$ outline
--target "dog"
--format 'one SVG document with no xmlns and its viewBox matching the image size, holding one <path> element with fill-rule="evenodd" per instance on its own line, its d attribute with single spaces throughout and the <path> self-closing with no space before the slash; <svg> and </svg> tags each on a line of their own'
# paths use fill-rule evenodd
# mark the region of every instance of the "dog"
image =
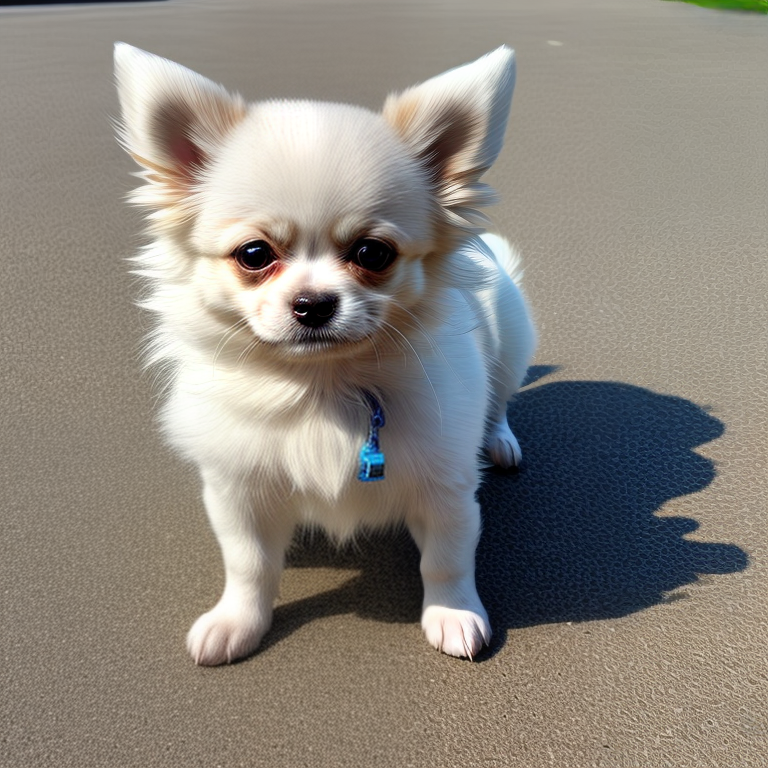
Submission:
<svg viewBox="0 0 768 768">
<path fill-rule="evenodd" d="M 183 66 L 119 42 L 115 47 L 115 71 L 120 106 L 119 141 L 141 168 L 142 184 L 130 198 L 147 212 L 149 243 L 133 260 L 148 289 L 142 304 L 156 320 L 147 345 L 148 361 L 164 371 L 167 385 L 160 420 L 165 437 L 180 454 L 200 467 L 205 508 L 223 555 L 226 579 L 221 600 L 191 626 L 186 648 L 198 665 L 219 665 L 253 654 L 270 625 L 285 555 L 297 526 L 319 526 L 340 542 L 359 530 L 405 524 L 418 545 L 424 592 L 421 624 L 429 644 L 448 655 L 472 658 L 490 641 L 491 627 L 475 586 L 475 551 L 480 533 L 480 511 L 475 495 L 487 458 L 504 469 L 520 464 L 521 449 L 507 422 L 507 404 L 522 382 L 535 348 L 535 330 L 520 287 L 521 259 L 504 238 L 490 233 L 480 208 L 495 201 L 492 189 L 480 180 L 502 148 L 515 80 L 515 54 L 507 46 L 387 98 L 380 114 L 358 106 L 297 100 L 247 102 Z"/>
</svg>

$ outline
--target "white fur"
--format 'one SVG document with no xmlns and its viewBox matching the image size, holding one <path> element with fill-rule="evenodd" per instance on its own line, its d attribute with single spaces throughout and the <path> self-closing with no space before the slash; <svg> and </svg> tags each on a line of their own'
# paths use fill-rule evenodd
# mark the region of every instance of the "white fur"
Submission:
<svg viewBox="0 0 768 768">
<path fill-rule="evenodd" d="M 168 441 L 201 469 L 206 509 L 223 553 L 227 584 L 220 602 L 193 625 L 186 643 L 197 664 L 219 664 L 253 653 L 270 624 L 286 548 L 297 525 L 319 525 L 341 540 L 361 528 L 406 523 L 420 549 L 424 594 L 422 625 L 429 643 L 451 655 L 472 657 L 490 640 L 491 629 L 474 584 L 474 553 L 481 526 L 476 494 L 483 446 L 496 464 L 509 468 L 520 461 L 520 448 L 506 421 L 506 403 L 522 382 L 536 340 L 519 286 L 519 259 L 502 237 L 479 233 L 476 207 L 490 201 L 490 191 L 478 180 L 500 151 L 514 80 L 514 55 L 506 47 L 389 99 L 381 116 L 356 107 L 308 102 L 269 102 L 250 105 L 188 69 L 119 43 L 114 54 L 123 119 L 120 139 L 143 168 L 145 182 L 133 199 L 146 208 L 153 241 L 135 260 L 148 284 L 144 305 L 158 321 L 149 345 L 149 359 L 165 371 L 168 388 L 161 419 Z M 370 416 L 366 390 L 381 399 L 387 422 L 379 435 L 386 458 L 386 480 L 366 483 L 357 480 L 358 453 L 367 436 Z M 279 244 L 275 276 L 251 283 L 234 265 L 232 251 L 244 243 L 263 238 Z M 398 257 L 385 273 L 360 276 L 344 258 L 351 242 L 371 236 L 395 245 Z M 323 332 L 300 328 L 290 308 L 296 294 L 331 291 L 338 299 L 336 314 Z"/>
</svg>

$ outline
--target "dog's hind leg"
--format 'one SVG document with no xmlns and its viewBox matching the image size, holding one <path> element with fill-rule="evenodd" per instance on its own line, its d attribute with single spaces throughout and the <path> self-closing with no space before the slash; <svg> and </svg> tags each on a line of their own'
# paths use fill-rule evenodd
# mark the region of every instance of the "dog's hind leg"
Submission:
<svg viewBox="0 0 768 768">
<path fill-rule="evenodd" d="M 511 468 L 520 465 L 522 458 L 520 446 L 507 421 L 507 404 L 522 384 L 535 349 L 536 335 L 525 299 L 519 286 L 522 275 L 521 259 L 507 241 L 497 235 L 485 234 L 482 239 L 492 252 L 500 270 L 494 289 L 485 295 L 492 349 L 489 370 L 491 382 L 491 396 L 488 414 L 485 447 L 494 464 L 502 468 Z"/>
</svg>

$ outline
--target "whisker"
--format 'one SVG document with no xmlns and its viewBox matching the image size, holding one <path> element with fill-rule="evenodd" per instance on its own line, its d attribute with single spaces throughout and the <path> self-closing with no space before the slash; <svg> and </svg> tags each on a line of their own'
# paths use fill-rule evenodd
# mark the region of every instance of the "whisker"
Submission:
<svg viewBox="0 0 768 768">
<path fill-rule="evenodd" d="M 429 343 L 433 351 L 436 351 L 451 371 L 456 379 L 467 392 L 471 392 L 469 388 L 462 378 L 458 374 L 450 362 L 439 344 L 434 337 L 424 326 L 414 313 L 396 302 L 396 306 L 410 317 L 415 325 L 415 330 L 420 332 Z"/>
<path fill-rule="evenodd" d="M 389 338 L 396 349 L 400 351 L 403 357 L 403 364 L 407 366 L 407 361 L 408 357 L 406 348 L 400 341 L 400 340 L 393 336 L 385 326 L 382 326 L 380 330 Z"/>
<path fill-rule="evenodd" d="M 229 342 L 242 328 L 248 324 L 248 318 L 241 318 L 224 332 L 214 352 L 212 363 L 214 376 L 217 362 L 220 356 Z"/>
<path fill-rule="evenodd" d="M 238 357 L 236 363 L 239 370 L 246 363 L 247 359 L 250 354 L 259 344 L 258 338 L 254 337 L 248 344 Z"/>
<path fill-rule="evenodd" d="M 433 349 L 437 349 L 438 345 L 431 333 L 426 328 L 424 325 L 412 311 L 393 299 L 393 304 L 402 312 L 406 314 L 412 320 L 414 327 L 422 333 Z"/>
<path fill-rule="evenodd" d="M 377 364 L 377 369 L 381 371 L 381 360 L 378 348 L 376 344 L 375 338 L 372 333 L 368 333 L 365 337 L 370 343 L 376 358 Z"/>
<path fill-rule="evenodd" d="M 437 392 L 425 367 L 418 352 L 409 339 L 398 329 L 393 325 L 385 321 L 384 325 L 399 334 L 412 351 L 422 369 L 424 375 L 432 390 L 437 407 L 441 428 L 441 435 L 442 433 L 442 411 Z"/>
</svg>

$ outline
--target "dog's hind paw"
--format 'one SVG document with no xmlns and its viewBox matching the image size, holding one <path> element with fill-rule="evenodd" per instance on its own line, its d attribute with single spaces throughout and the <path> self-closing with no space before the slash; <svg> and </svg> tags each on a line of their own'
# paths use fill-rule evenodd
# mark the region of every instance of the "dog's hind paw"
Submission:
<svg viewBox="0 0 768 768">
<path fill-rule="evenodd" d="M 422 616 L 422 627 L 429 643 L 438 650 L 449 655 L 473 659 L 482 648 L 490 642 L 491 630 L 487 617 L 468 610 L 461 610 L 432 605 L 426 608 Z"/>
<path fill-rule="evenodd" d="M 512 432 L 505 418 L 495 424 L 486 440 L 485 447 L 491 459 L 496 466 L 505 469 L 512 469 L 520 466 L 522 462 L 522 452 L 519 444 L 515 436 Z"/>
<path fill-rule="evenodd" d="M 219 605 L 198 618 L 189 631 L 186 643 L 189 652 L 197 665 L 211 666 L 229 663 L 249 655 L 256 650 L 267 628 L 259 621 L 251 617 L 239 615 Z"/>
</svg>

